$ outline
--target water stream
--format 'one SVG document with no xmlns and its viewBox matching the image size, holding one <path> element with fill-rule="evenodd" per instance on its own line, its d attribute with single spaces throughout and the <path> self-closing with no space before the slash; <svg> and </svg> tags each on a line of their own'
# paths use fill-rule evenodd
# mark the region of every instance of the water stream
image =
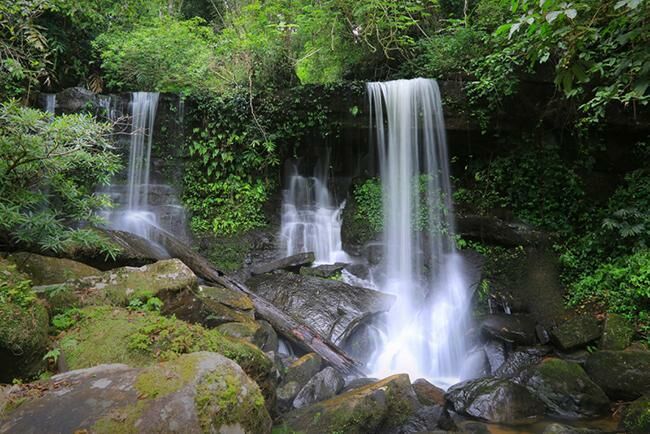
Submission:
<svg viewBox="0 0 650 434">
<path fill-rule="evenodd" d="M 448 386 L 460 380 L 467 344 L 464 334 L 468 327 L 469 297 L 462 258 L 456 252 L 453 240 L 454 219 L 443 113 L 438 85 L 434 80 L 416 79 L 368 84 L 371 112 L 371 127 L 377 147 L 384 200 L 384 258 L 383 265 L 385 277 L 377 284 L 380 290 L 397 295 L 397 302 L 387 315 L 385 331 L 381 336 L 377 352 L 372 356 L 369 366 L 373 376 L 381 377 L 400 372 L 409 373 L 413 378 L 424 377 L 435 381 L 437 385 Z"/>
</svg>

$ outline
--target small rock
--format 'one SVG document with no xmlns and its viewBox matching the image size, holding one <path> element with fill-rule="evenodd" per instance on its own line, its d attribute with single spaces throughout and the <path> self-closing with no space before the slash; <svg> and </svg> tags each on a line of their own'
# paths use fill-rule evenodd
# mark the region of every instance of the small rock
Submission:
<svg viewBox="0 0 650 434">
<path fill-rule="evenodd" d="M 542 345 L 545 345 L 549 343 L 551 339 L 548 331 L 545 327 L 540 324 L 535 325 L 535 330 L 537 338 Z"/>
<path fill-rule="evenodd" d="M 515 315 L 496 314 L 489 315 L 481 322 L 481 330 L 488 335 L 494 338 L 510 343 L 514 343 L 524 345 L 535 344 L 535 325 L 533 321 L 529 316 L 523 315 Z"/>
<path fill-rule="evenodd" d="M 632 400 L 640 397 L 645 393 L 650 392 L 650 351 L 596 351 L 589 356 L 585 364 L 585 369 L 590 378 L 603 389 L 611 399 Z"/>
<path fill-rule="evenodd" d="M 256 265 L 251 268 L 251 273 L 254 275 L 266 274 L 276 270 L 298 271 L 301 267 L 309 265 L 315 261 L 315 256 L 313 252 L 308 252 L 306 253 L 301 253 L 266 263 Z"/>
<path fill-rule="evenodd" d="M 479 379 L 466 381 L 453 386 L 447 391 L 445 397 L 455 411 L 469 416 L 479 418 L 489 422 L 509 424 L 532 423 L 536 417 L 542 415 L 544 411 L 544 404 L 524 387 L 509 380 L 497 378 L 483 378 Z"/>
<path fill-rule="evenodd" d="M 602 336 L 599 347 L 602 350 L 624 350 L 630 345 L 635 332 L 634 328 L 627 319 L 617 314 L 609 313 L 605 321 Z"/>
<path fill-rule="evenodd" d="M 331 398 L 341 391 L 344 385 L 344 379 L 331 367 L 327 367 L 321 371 L 308 381 L 306 385 L 302 388 L 294 400 L 293 403 L 294 408 L 301 408 L 316 402 Z"/>
<path fill-rule="evenodd" d="M 565 351 L 571 350 L 580 347 L 585 346 L 601 337 L 602 330 L 600 324 L 597 319 L 590 316 L 577 316 L 566 321 L 550 331 L 552 342 L 561 349 Z"/>
<path fill-rule="evenodd" d="M 420 378 L 413 383 L 413 388 L 419 401 L 426 406 L 438 405 L 443 406 L 445 405 L 445 391 L 428 382 L 426 379 Z"/>
</svg>

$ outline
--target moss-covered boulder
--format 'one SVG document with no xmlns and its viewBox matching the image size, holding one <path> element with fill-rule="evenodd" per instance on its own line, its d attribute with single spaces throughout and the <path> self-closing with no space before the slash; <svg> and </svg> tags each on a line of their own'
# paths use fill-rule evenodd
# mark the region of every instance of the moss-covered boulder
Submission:
<svg viewBox="0 0 650 434">
<path fill-rule="evenodd" d="M 612 399 L 633 400 L 650 391 L 650 351 L 598 351 L 589 355 L 585 364 L 585 369 L 590 378 L 603 389 L 608 396 Z"/>
<path fill-rule="evenodd" d="M 627 319 L 622 316 L 617 314 L 609 313 L 604 324 L 603 332 L 599 347 L 602 350 L 623 350 L 631 344 L 635 331 L 633 326 Z"/>
<path fill-rule="evenodd" d="M 295 410 L 284 415 L 278 426 L 278 432 L 321 434 L 342 433 L 348 434 L 381 432 L 399 426 L 411 417 L 420 406 L 411 386 L 408 374 L 399 374 L 360 388 L 354 389 L 330 399 L 302 408 Z"/>
<path fill-rule="evenodd" d="M 322 364 L 322 359 L 317 353 L 309 353 L 296 360 L 288 366 L 284 379 L 284 382 L 291 382 L 293 381 L 303 386 L 315 375 L 319 372 Z"/>
<path fill-rule="evenodd" d="M 135 367 L 146 366 L 156 362 L 172 359 L 181 354 L 203 351 L 217 352 L 237 362 L 262 389 L 265 396 L 273 402 L 275 394 L 271 360 L 255 346 L 247 342 L 227 337 L 215 330 L 208 330 L 201 326 L 147 312 L 133 312 L 123 308 L 103 307 L 88 307 L 78 311 L 79 321 L 71 328 L 59 336 L 57 343 L 62 359 L 69 369 L 80 369 L 107 363 L 122 363 Z"/>
<path fill-rule="evenodd" d="M 170 259 L 139 267 L 125 267 L 112 270 L 93 276 L 68 281 L 60 285 L 44 286 L 38 288 L 39 293 L 49 302 L 54 312 L 58 312 L 70 307 L 77 307 L 95 305 L 107 305 L 126 306 L 130 300 L 155 296 L 163 299 L 166 293 L 173 293 L 197 287 L 198 280 L 196 276 L 187 266 L 177 259 Z"/>
<path fill-rule="evenodd" d="M 0 383 L 10 383 L 15 378 L 29 378 L 38 374 L 44 367 L 43 355 L 47 352 L 49 319 L 47 311 L 43 304 L 38 300 L 33 292 L 29 279 L 26 275 L 17 271 L 15 265 L 0 258 Z"/>
<path fill-rule="evenodd" d="M 90 276 L 95 276 L 101 274 L 101 271 L 85 264 L 68 259 L 39 255 L 39 254 L 24 252 L 10 254 L 7 259 L 17 265 L 17 270 L 28 275 L 33 285 L 46 285 L 62 283 L 72 279 L 77 279 Z"/>
<path fill-rule="evenodd" d="M 620 423 L 627 433 L 632 434 L 645 434 L 650 433 L 650 393 L 629 404 L 625 409 Z"/>
<path fill-rule="evenodd" d="M 572 418 L 594 417 L 603 414 L 608 410 L 609 400 L 601 388 L 590 379 L 579 364 L 558 359 L 546 359 L 539 365 L 525 370 L 517 376 L 516 381 L 525 386 L 545 404 L 548 415 Z"/>
<path fill-rule="evenodd" d="M 594 317 L 585 315 L 574 317 L 562 323 L 550 331 L 552 343 L 564 351 L 572 350 L 584 346 L 595 341 L 601 337 L 602 329 L 600 322 Z"/>
<path fill-rule="evenodd" d="M 258 386 L 250 380 L 236 363 L 216 353 L 202 352 L 182 356 L 171 361 L 143 368 L 134 368 L 121 364 L 102 365 L 58 375 L 36 387 L 26 385 L 12 390 L 9 399 L 14 401 L 14 408 L 0 418 L 1 432 L 44 433 L 92 432 L 97 433 L 205 433 L 209 432 L 220 433 L 230 432 L 258 434 L 271 432 L 271 421 Z"/>
<path fill-rule="evenodd" d="M 544 404 L 526 388 L 507 379 L 488 377 L 466 381 L 453 386 L 447 391 L 445 397 L 455 412 L 490 422 L 508 424 L 518 424 L 531 423 L 544 413 Z"/>
</svg>

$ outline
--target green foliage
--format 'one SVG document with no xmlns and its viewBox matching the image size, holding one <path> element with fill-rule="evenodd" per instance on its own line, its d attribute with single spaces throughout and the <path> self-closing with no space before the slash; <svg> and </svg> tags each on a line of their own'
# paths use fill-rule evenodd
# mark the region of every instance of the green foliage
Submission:
<svg viewBox="0 0 650 434">
<path fill-rule="evenodd" d="M 136 311 L 159 312 L 162 308 L 164 304 L 158 297 L 153 296 L 153 294 L 147 291 L 145 291 L 138 296 L 130 299 L 127 307 L 130 310 Z"/>
<path fill-rule="evenodd" d="M 37 246 L 44 250 L 60 251 L 68 247 L 96 245 L 108 255 L 115 253 L 115 247 L 107 244 L 104 239 L 89 229 L 78 228 L 80 224 L 100 222 L 94 213 L 97 209 L 111 205 L 106 197 L 93 194 L 95 187 L 107 183 L 120 166 L 118 158 L 112 151 L 108 136 L 110 129 L 108 125 L 98 123 L 88 115 L 68 115 L 55 117 L 42 111 L 21 107 L 15 100 L 0 105 L 0 241 L 6 245 L 20 244 Z"/>
<path fill-rule="evenodd" d="M 101 58 L 104 77 L 109 88 L 169 92 L 188 92 L 199 89 L 215 89 L 219 80 L 215 70 L 215 56 L 214 49 L 216 42 L 212 29 L 199 18 L 182 21 L 172 18 L 164 17 L 146 21 L 127 32 L 119 28 L 101 35 L 92 43 Z"/>
<path fill-rule="evenodd" d="M 22 308 L 29 308 L 36 300 L 36 296 L 33 292 L 31 282 L 26 275 L 18 272 L 15 265 L 0 259 L 0 303 L 5 304 L 12 303 Z"/>
<path fill-rule="evenodd" d="M 67 330 L 79 322 L 82 318 L 82 311 L 77 308 L 71 308 L 66 310 L 62 313 L 56 315 L 52 317 L 51 322 L 56 331 L 59 332 Z"/>
<path fill-rule="evenodd" d="M 376 233 L 380 233 L 383 228 L 383 196 L 381 182 L 377 179 L 370 179 L 356 186 L 353 193 L 357 205 L 357 209 L 353 218 L 359 222 L 362 222 L 368 226 L 370 230 Z"/>
<path fill-rule="evenodd" d="M 46 353 L 43 357 L 42 359 L 45 361 L 50 361 L 54 364 L 56 364 L 61 354 L 61 350 L 57 348 L 54 348 Z"/>
<path fill-rule="evenodd" d="M 585 276 L 574 284 L 570 289 L 569 304 L 576 305 L 591 302 L 601 305 L 609 311 L 622 314 L 628 318 L 640 321 L 640 327 L 648 327 L 650 307 L 650 250 L 642 250 L 634 254 L 619 258 L 600 266 L 594 273 Z"/>
</svg>

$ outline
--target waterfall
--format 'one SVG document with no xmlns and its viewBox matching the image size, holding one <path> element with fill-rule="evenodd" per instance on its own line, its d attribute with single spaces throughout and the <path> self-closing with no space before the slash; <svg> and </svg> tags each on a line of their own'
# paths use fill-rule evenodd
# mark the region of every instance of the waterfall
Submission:
<svg viewBox="0 0 650 434">
<path fill-rule="evenodd" d="M 314 252 L 316 263 L 325 264 L 350 261 L 347 255 L 342 249 L 341 232 L 342 213 L 345 203 L 336 204 L 328 187 L 328 178 L 329 159 L 325 158 L 325 164 L 317 165 L 313 176 L 304 176 L 300 174 L 297 165 L 292 166 L 287 182 L 287 189 L 283 191 L 281 227 L 281 238 L 285 255 L 289 256 L 303 252 Z"/>
<path fill-rule="evenodd" d="M 131 115 L 131 125 L 127 174 L 126 199 L 121 210 L 110 212 L 108 218 L 112 227 L 139 235 L 150 240 L 149 229 L 152 225 L 158 225 L 156 214 L 150 210 L 148 201 L 150 181 L 151 148 L 153 139 L 153 132 L 158 104 L 159 94 L 152 92 L 134 92 L 132 96 L 130 107 Z M 115 116 L 111 107 L 111 99 L 101 104 L 107 111 L 107 116 L 111 119 Z"/>
<path fill-rule="evenodd" d="M 397 295 L 397 302 L 387 315 L 385 331 L 369 364 L 372 375 L 381 377 L 398 372 L 406 372 L 413 376 L 428 378 L 445 387 L 459 380 L 463 360 L 466 353 L 465 332 L 469 322 L 469 298 L 462 259 L 456 252 L 453 239 L 454 221 L 446 140 L 440 92 L 436 81 L 420 79 L 367 84 L 371 113 L 371 130 L 375 134 L 383 193 L 384 225 L 383 235 L 385 279 L 378 283 L 379 289 Z"/>
<path fill-rule="evenodd" d="M 44 105 L 45 111 L 50 113 L 55 114 L 56 106 L 56 94 L 44 94 Z"/>
</svg>

